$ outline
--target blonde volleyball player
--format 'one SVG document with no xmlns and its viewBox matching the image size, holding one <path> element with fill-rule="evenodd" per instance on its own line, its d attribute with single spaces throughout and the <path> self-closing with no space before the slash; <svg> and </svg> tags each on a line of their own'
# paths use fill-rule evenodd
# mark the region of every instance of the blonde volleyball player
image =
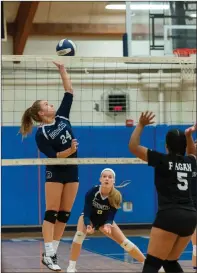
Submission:
<svg viewBox="0 0 197 273">
<path fill-rule="evenodd" d="M 178 129 L 169 130 L 166 136 L 166 154 L 151 150 L 141 145 L 140 144 L 140 137 L 145 126 L 154 123 L 154 117 L 153 113 L 147 111 L 146 113 L 142 113 L 140 117 L 139 122 L 132 134 L 130 139 L 129 146 L 130 151 L 139 158 L 147 162 L 149 166 L 154 167 L 155 177 L 155 184 L 158 195 L 158 203 L 159 207 L 150 235 L 150 239 L 148 247 L 148 251 L 142 273 L 157 273 L 163 264 L 165 272 L 179 273 L 183 271 L 178 261 L 180 256 L 189 242 L 196 226 L 196 210 L 193 205 L 191 191 L 192 175 L 196 168 L 196 163 L 195 148 L 191 133 L 196 130 L 195 126 L 184 133 Z M 185 157 L 186 147 L 189 155 Z"/>
<path fill-rule="evenodd" d="M 117 211 L 120 207 L 122 199 L 121 193 L 116 189 L 114 185 L 115 181 L 115 172 L 111 169 L 106 168 L 101 172 L 100 179 L 101 185 L 91 188 L 86 194 L 85 199 L 85 203 L 83 213 L 79 218 L 77 227 L 77 231 L 74 237 L 71 249 L 69 265 L 66 272 L 76 272 L 76 263 L 80 255 L 81 248 L 84 240 L 87 234 L 93 234 L 96 229 L 98 229 L 104 234 L 116 242 L 135 259 L 140 262 L 143 263 L 145 259 L 144 255 L 142 253 L 135 244 L 128 240 L 120 229 L 114 221 L 115 216 Z"/>
<path fill-rule="evenodd" d="M 23 136 L 25 136 L 32 131 L 33 120 L 42 124 L 37 130 L 36 135 L 36 142 L 39 149 L 47 158 L 58 158 L 77 157 L 77 147 L 78 143 L 74 137 L 69 117 L 71 107 L 73 99 L 73 90 L 71 81 L 63 65 L 58 63 L 54 62 L 58 69 L 62 80 L 65 91 L 63 99 L 59 108 L 56 112 L 53 106 L 47 100 L 38 100 L 34 102 L 32 106 L 25 111 L 22 118 L 21 132 Z M 69 219 L 74 201 L 76 197 L 78 189 L 78 165 L 46 165 L 46 172 L 45 194 L 46 202 L 46 209 L 42 229 L 44 239 L 45 251 L 42 258 L 42 263 L 47 266 L 50 270 L 57 271 L 61 270 L 57 262 L 57 249 L 61 238 L 65 229 L 65 226 Z"/>
</svg>

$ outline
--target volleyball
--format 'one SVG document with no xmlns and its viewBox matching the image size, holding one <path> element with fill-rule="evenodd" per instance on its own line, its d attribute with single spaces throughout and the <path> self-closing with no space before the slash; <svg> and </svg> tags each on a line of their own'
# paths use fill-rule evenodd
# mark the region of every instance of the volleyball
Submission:
<svg viewBox="0 0 197 273">
<path fill-rule="evenodd" d="M 70 40 L 66 39 L 63 39 L 59 41 L 56 47 L 56 51 L 58 56 L 75 56 L 76 52 L 76 46 L 74 42 Z"/>
</svg>

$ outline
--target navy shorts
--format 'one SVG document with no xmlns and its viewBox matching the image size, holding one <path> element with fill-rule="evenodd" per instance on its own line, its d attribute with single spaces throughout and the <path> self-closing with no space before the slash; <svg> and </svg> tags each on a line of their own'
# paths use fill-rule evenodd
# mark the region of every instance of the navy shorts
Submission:
<svg viewBox="0 0 197 273">
<path fill-rule="evenodd" d="M 58 168 L 59 167 L 53 168 L 47 167 L 46 170 L 46 182 L 55 182 L 64 184 L 69 183 L 75 182 L 79 182 L 78 171 L 78 166 L 76 165 L 68 165 L 70 166 L 66 166 Z"/>
<path fill-rule="evenodd" d="M 185 237 L 189 236 L 193 234 L 195 230 L 197 222 L 196 213 L 196 211 L 181 209 L 175 208 L 177 209 L 170 209 L 162 210 L 157 213 L 156 218 L 153 224 L 153 226 L 178 235 L 181 237 Z"/>
</svg>

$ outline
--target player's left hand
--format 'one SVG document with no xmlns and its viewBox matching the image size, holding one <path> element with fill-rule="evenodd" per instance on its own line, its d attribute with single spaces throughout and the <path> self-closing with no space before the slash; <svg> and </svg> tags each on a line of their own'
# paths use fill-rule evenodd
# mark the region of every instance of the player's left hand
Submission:
<svg viewBox="0 0 197 273">
<path fill-rule="evenodd" d="M 186 136 L 191 134 L 195 132 L 196 130 L 197 132 L 197 124 L 194 125 L 190 127 L 185 130 L 185 134 Z"/>
<path fill-rule="evenodd" d="M 141 113 L 141 115 L 139 120 L 139 124 L 141 124 L 143 126 L 149 125 L 155 123 L 153 120 L 155 116 L 153 113 L 153 112 L 146 111 L 145 113 Z"/>
<path fill-rule="evenodd" d="M 59 62 L 53 61 L 53 62 L 57 67 L 59 70 L 64 68 L 64 64 Z"/>
<path fill-rule="evenodd" d="M 104 230 L 107 234 L 111 234 L 111 225 L 109 224 L 105 224 L 103 228 Z"/>
</svg>

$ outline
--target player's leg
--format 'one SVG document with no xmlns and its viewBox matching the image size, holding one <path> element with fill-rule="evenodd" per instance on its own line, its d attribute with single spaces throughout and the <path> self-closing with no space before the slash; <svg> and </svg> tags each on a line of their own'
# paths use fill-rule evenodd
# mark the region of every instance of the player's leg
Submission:
<svg viewBox="0 0 197 273">
<path fill-rule="evenodd" d="M 112 239 L 118 243 L 123 249 L 129 253 L 131 257 L 132 257 L 138 261 L 142 263 L 145 261 L 145 257 L 141 251 L 140 251 L 138 247 L 125 237 L 125 236 L 121 230 L 114 221 L 113 226 L 111 229 L 111 235 L 107 234 L 104 230 L 103 227 L 100 227 L 100 231 L 104 233 L 104 234 Z"/>
<path fill-rule="evenodd" d="M 182 221 L 178 221 L 178 219 L 176 219 L 176 221 L 177 225 L 175 226 L 177 230 L 176 232 L 178 235 L 178 237 L 173 247 L 166 260 L 164 261 L 163 266 L 166 272 L 183 272 L 181 267 L 178 262 L 178 260 L 181 254 L 184 250 L 190 241 L 191 237 L 194 232 L 196 225 L 196 213 L 195 211 L 181 210 L 176 210 L 176 215 L 179 215 L 180 220 L 182 217 Z"/>
<path fill-rule="evenodd" d="M 61 270 L 61 268 L 57 265 L 55 260 L 52 258 L 55 258 L 55 252 L 53 247 L 53 243 L 54 227 L 57 217 L 60 205 L 61 197 L 63 188 L 63 184 L 62 183 L 52 182 L 46 182 L 45 185 L 45 191 L 46 209 L 43 223 L 42 230 L 44 240 L 45 248 L 45 253 L 43 254 L 42 263 L 46 265 L 49 269 L 56 271 Z"/>
<path fill-rule="evenodd" d="M 67 272 L 76 272 L 76 263 L 80 255 L 81 250 L 83 242 L 86 236 L 86 228 L 84 224 L 83 216 L 80 216 L 78 222 L 77 228 L 77 232 L 76 232 L 74 237 L 73 240 L 70 253 L 69 265 L 67 269 Z"/>
<path fill-rule="evenodd" d="M 57 247 L 58 249 L 59 242 L 64 232 L 67 221 L 68 222 L 71 212 L 77 193 L 79 184 L 78 182 L 73 182 L 71 183 L 67 183 L 64 185 L 62 193 L 60 206 L 57 218 L 57 220 L 54 227 L 53 244 L 55 252 L 57 252 Z"/>
<path fill-rule="evenodd" d="M 164 269 L 166 273 L 177 272 L 175 273 L 184 272 L 181 267 L 179 263 L 178 264 L 178 260 L 180 256 L 190 241 L 191 237 L 192 236 L 189 236 L 185 237 L 178 237 L 173 247 L 166 260 L 164 261 L 163 266 Z"/>
<path fill-rule="evenodd" d="M 197 260 L 196 262 L 197 258 L 197 238 L 196 234 L 197 230 L 195 228 L 195 231 L 192 236 L 191 239 L 193 248 L 192 257 L 192 266 L 195 268 L 193 269 L 197 269 Z"/>
<path fill-rule="evenodd" d="M 142 273 L 157 273 L 162 266 L 164 261 L 165 260 L 166 260 L 174 245 L 177 239 L 178 235 L 175 234 L 161 229 L 154 226 L 151 230 L 150 237 L 147 254 Z"/>
</svg>

